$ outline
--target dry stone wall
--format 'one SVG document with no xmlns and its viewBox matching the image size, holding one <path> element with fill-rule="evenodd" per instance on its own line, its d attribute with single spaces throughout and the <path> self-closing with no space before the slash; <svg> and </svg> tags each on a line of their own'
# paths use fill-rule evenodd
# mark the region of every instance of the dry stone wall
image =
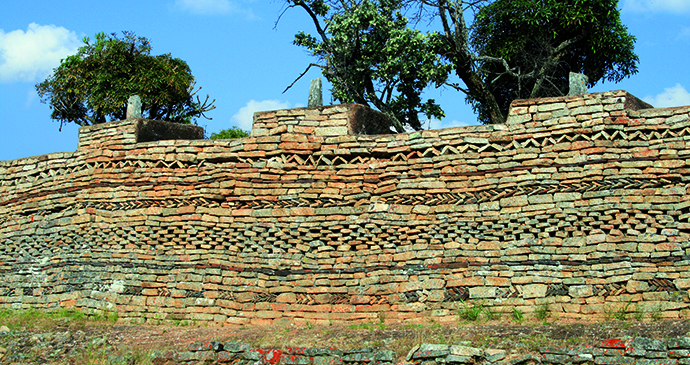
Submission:
<svg viewBox="0 0 690 365">
<path fill-rule="evenodd" d="M 377 320 L 455 321 L 459 309 L 477 302 L 496 311 L 547 309 L 562 318 L 598 317 L 623 311 L 672 318 L 688 316 L 690 222 L 689 171 L 690 107 L 651 109 L 624 91 L 566 97 L 515 101 L 506 124 L 443 129 L 393 135 L 360 135 L 370 118 L 381 131 L 387 119 L 360 106 L 344 105 L 256 113 L 251 137 L 238 140 L 167 139 L 179 134 L 192 139 L 199 130 L 169 131 L 155 122 L 136 119 L 80 128 L 79 150 L 0 162 L 0 305 L 22 308 L 67 306 L 116 312 L 131 321 L 192 319 L 237 324 L 324 323 Z"/>
<path fill-rule="evenodd" d="M 185 351 L 171 351 L 153 354 L 153 363 L 196 364 L 225 364 L 298 365 L 347 365 L 352 364 L 385 365 L 394 363 L 408 365 L 466 364 L 503 365 L 530 365 L 547 364 L 564 365 L 571 364 L 594 365 L 685 365 L 690 363 L 690 337 L 679 337 L 660 340 L 643 337 L 621 339 L 615 338 L 603 340 L 594 345 L 581 345 L 542 347 L 531 353 L 515 349 L 487 349 L 458 345 L 436 344 L 424 343 L 416 346 L 409 351 L 404 361 L 396 361 L 394 351 L 366 348 L 346 351 L 330 348 L 303 348 L 269 349 L 253 348 L 248 344 L 234 341 L 222 342 L 215 341 L 195 342 L 188 345 Z"/>
</svg>

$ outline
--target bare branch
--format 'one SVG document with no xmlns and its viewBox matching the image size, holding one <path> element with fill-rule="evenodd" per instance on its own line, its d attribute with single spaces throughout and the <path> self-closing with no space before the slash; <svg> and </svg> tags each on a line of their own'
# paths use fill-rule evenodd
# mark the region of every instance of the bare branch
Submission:
<svg viewBox="0 0 690 365">
<path fill-rule="evenodd" d="M 202 103 L 201 103 L 199 98 L 197 95 L 197 104 L 199 105 L 197 109 L 197 112 L 205 118 L 209 120 L 213 119 L 211 118 L 206 116 L 205 113 L 206 112 L 216 109 L 216 107 L 214 104 L 216 100 L 214 99 L 209 103 L 208 104 L 209 95 L 207 94 L 204 102 Z"/>
<path fill-rule="evenodd" d="M 297 5 L 288 5 L 288 6 L 284 8 L 280 14 L 279 14 L 277 19 L 274 24 L 273 29 L 273 30 L 277 30 L 277 26 L 283 15 L 290 9 L 296 6 Z"/>
<path fill-rule="evenodd" d="M 460 91 L 466 94 L 469 94 L 469 90 L 464 88 L 460 87 L 460 85 L 456 83 L 445 82 L 442 84 L 450 87 L 458 91 Z"/>
<path fill-rule="evenodd" d="M 537 96 L 540 90 L 545 79 L 545 75 L 548 70 L 556 65 L 560 59 L 563 55 L 566 48 L 581 39 L 583 35 L 579 35 L 575 37 L 564 41 L 558 46 L 554 49 L 550 50 L 550 54 L 546 62 L 544 62 L 542 66 L 536 75 L 536 81 L 531 91 L 530 98 L 533 98 Z"/>
<path fill-rule="evenodd" d="M 291 87 L 307 73 L 312 66 L 316 67 L 325 68 L 325 66 L 314 63 L 310 63 L 307 67 L 304 72 L 302 72 L 286 89 L 281 93 L 284 93 L 288 91 Z"/>
</svg>

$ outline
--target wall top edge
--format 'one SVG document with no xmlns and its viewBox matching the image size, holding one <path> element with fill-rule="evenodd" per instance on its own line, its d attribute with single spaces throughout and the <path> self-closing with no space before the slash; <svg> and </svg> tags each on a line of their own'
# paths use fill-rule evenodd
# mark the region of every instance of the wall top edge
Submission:
<svg viewBox="0 0 690 365">
<path fill-rule="evenodd" d="M 582 94 L 567 96 L 558 96 L 541 98 L 521 99 L 516 99 L 511 103 L 511 107 L 518 106 L 533 105 L 546 104 L 560 102 L 569 102 L 584 99 L 598 99 L 616 97 L 632 97 L 638 99 L 625 90 L 615 90 L 603 92 Z"/>
<path fill-rule="evenodd" d="M 29 156 L 11 160 L 0 160 L 0 166 L 5 167 L 16 165 L 24 165 L 43 162 L 47 161 L 63 159 L 69 159 L 74 157 L 75 152 L 54 152 L 50 153 L 41 155 Z"/>
<path fill-rule="evenodd" d="M 182 137 L 169 140 L 140 140 L 139 129 L 148 124 L 155 125 L 168 123 L 140 118 L 133 118 L 79 128 L 80 141 L 78 150 L 74 152 L 58 152 L 9 160 L 0 160 L 0 167 L 9 167 L 17 165 L 28 165 L 45 161 L 75 158 L 89 151 L 106 148 L 109 143 L 118 148 L 123 144 L 129 145 L 125 149 L 146 148 L 161 146 L 206 146 L 229 147 L 252 143 L 268 143 L 271 138 L 279 138 L 281 134 L 291 134 L 291 131 L 278 128 L 274 131 L 267 130 L 267 135 L 249 137 L 238 140 L 220 140 L 186 139 Z M 458 134 L 475 134 L 509 132 L 523 127 L 520 122 L 497 125 L 476 125 L 427 130 L 396 134 L 364 134 L 354 133 L 352 118 L 355 113 L 368 107 L 355 103 L 265 111 L 255 113 L 254 119 L 266 119 L 304 115 L 309 119 L 312 112 L 322 120 L 326 120 L 337 114 L 336 119 L 345 115 L 349 125 L 344 127 L 324 127 L 342 133 L 342 129 L 347 129 L 344 134 L 324 135 L 315 134 L 309 138 L 325 144 L 345 142 L 387 141 L 408 140 L 419 138 L 436 138 Z M 632 118 L 672 117 L 676 115 L 690 113 L 690 106 L 655 108 L 624 90 L 615 90 L 606 92 L 535 99 L 516 99 L 511 105 L 511 109 L 524 109 L 534 105 L 541 112 L 541 105 L 585 100 L 588 105 L 610 101 L 618 98 L 616 110 L 622 111 Z M 544 131 L 555 128 L 544 123 Z M 191 125 L 184 125 L 192 129 L 201 127 Z M 309 135 L 309 127 L 301 127 L 306 130 L 305 134 Z M 528 123 L 538 122 L 529 118 Z M 311 123 L 319 123 L 317 118 Z M 112 139 L 115 134 L 120 138 Z"/>
<path fill-rule="evenodd" d="M 320 106 L 310 107 L 300 107 L 285 109 L 279 109 L 259 111 L 255 112 L 254 115 L 260 115 L 273 113 L 280 112 L 288 112 L 317 111 L 322 111 L 332 109 L 342 109 L 342 111 L 346 111 L 353 107 L 359 106 L 360 107 L 367 107 L 361 104 L 353 103 L 348 103 L 346 104 L 336 104 Z"/>
<path fill-rule="evenodd" d="M 116 121 L 112 121 L 104 123 L 85 126 L 80 127 L 79 130 L 80 133 L 87 132 L 94 132 L 100 130 L 106 129 L 110 129 L 116 127 L 135 124 L 146 119 L 140 118 L 131 118 L 133 119 L 128 119 Z"/>
</svg>

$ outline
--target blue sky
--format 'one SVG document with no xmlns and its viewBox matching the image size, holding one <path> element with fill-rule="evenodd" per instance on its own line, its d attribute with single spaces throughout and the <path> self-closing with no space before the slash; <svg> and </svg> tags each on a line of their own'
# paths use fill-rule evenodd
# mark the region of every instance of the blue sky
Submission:
<svg viewBox="0 0 690 365">
<path fill-rule="evenodd" d="M 313 33 L 313 25 L 301 9 L 289 9 L 274 29 L 275 23 L 284 8 L 284 0 L 227 0 L 87 1 L 75 0 L 59 2 L 25 0 L 4 3 L 0 19 L 0 161 L 55 152 L 74 151 L 77 146 L 77 125 L 65 125 L 59 133 L 59 123 L 51 120 L 48 106 L 41 103 L 33 86 L 47 77 L 62 58 L 75 52 L 84 36 L 91 36 L 102 31 L 108 33 L 128 30 L 150 39 L 154 54 L 169 53 L 188 62 L 202 94 L 216 99 L 216 109 L 208 113 L 212 120 L 199 119 L 197 123 L 206 128 L 208 134 L 236 125 L 250 130 L 253 111 L 305 106 L 307 99 L 309 80 L 320 76 L 317 70 L 311 71 L 286 94 L 281 92 L 314 60 L 305 50 L 291 44 L 295 33 L 300 30 Z M 658 107 L 690 105 L 690 0 L 620 0 L 622 21 L 637 38 L 636 51 L 640 58 L 639 73 L 617 84 L 609 83 L 599 84 L 589 92 L 624 89 Z M 427 125 L 433 128 L 477 124 L 476 118 L 462 95 L 452 90 L 430 89 L 427 95 L 440 101 L 448 116 L 441 121 L 431 121 Z M 326 89 L 323 102 L 330 103 L 330 96 Z"/>
</svg>

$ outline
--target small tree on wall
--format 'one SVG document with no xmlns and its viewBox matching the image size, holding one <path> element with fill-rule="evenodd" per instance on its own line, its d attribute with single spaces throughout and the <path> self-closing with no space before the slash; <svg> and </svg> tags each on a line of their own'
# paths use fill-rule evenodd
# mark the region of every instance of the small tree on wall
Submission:
<svg viewBox="0 0 690 365">
<path fill-rule="evenodd" d="M 212 139 L 236 139 L 250 136 L 248 132 L 237 127 L 233 125 L 233 127 L 216 132 L 212 133 L 209 138 Z"/>
<path fill-rule="evenodd" d="M 107 121 L 125 119 L 127 100 L 132 95 L 140 95 L 142 102 L 142 114 L 144 118 L 161 120 L 179 123 L 189 123 L 200 116 L 206 117 L 205 113 L 216 108 L 207 95 L 203 103 L 196 94 L 201 88 L 195 89 L 195 82 L 190 69 L 186 62 L 167 54 L 152 56 L 150 41 L 143 37 L 137 37 L 133 32 L 123 32 L 122 39 L 115 34 L 97 33 L 93 44 L 88 37 L 84 37 L 84 46 L 80 47 L 77 53 L 62 60 L 61 63 L 47 79 L 35 86 L 42 102 L 49 104 L 52 110 L 51 118 L 62 123 L 73 123 L 83 126 L 103 123 Z"/>
</svg>

